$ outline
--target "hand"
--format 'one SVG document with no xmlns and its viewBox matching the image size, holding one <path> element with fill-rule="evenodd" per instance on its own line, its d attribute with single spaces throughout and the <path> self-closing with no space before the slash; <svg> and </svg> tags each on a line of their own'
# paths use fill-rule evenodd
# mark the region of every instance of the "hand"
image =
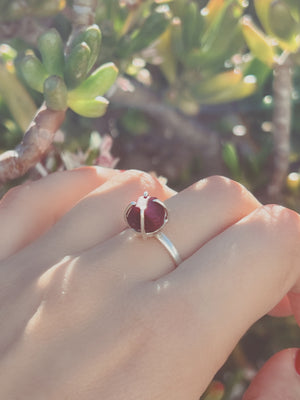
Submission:
<svg viewBox="0 0 300 400">
<path fill-rule="evenodd" d="M 178 194 L 145 173 L 135 171 L 121 172 L 104 169 L 86 168 L 69 172 L 57 173 L 34 183 L 28 183 L 8 193 L 0 204 L 0 256 L 2 260 L 0 267 L 1 326 L 0 337 L 0 398 L 12 400 L 51 400 L 55 399 L 90 400 L 100 399 L 117 400 L 197 400 L 246 330 L 259 318 L 273 309 L 273 313 L 286 312 L 286 303 L 300 323 L 300 276 L 299 255 L 300 222 L 298 214 L 279 206 L 261 206 L 256 199 L 239 184 L 222 177 L 213 177 L 200 181 Z M 169 254 L 156 239 L 143 240 L 126 228 L 123 212 L 127 204 L 146 190 L 166 203 L 169 210 L 169 221 L 163 230 L 176 246 L 184 261 L 175 270 Z M 254 381 L 244 398 L 282 400 L 289 390 L 289 400 L 300 399 L 300 379 L 294 367 L 296 349 L 270 361 Z M 278 370 L 285 368 L 284 380 L 272 379 L 270 373 Z"/>
</svg>

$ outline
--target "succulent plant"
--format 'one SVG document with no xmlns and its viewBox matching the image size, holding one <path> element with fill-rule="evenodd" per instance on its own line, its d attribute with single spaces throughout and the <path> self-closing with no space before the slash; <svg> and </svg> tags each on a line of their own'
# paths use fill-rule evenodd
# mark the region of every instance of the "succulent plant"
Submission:
<svg viewBox="0 0 300 400">
<path fill-rule="evenodd" d="M 90 72 L 98 58 L 100 50 L 101 40 L 101 33 L 100 28 L 96 25 L 92 25 L 81 31 L 76 35 L 71 44 L 69 53 L 65 56 L 63 42 L 57 30 L 51 29 L 42 34 L 38 40 L 38 48 L 41 55 L 41 60 L 33 54 L 26 55 L 21 63 L 21 70 L 26 83 L 33 89 L 43 93 L 47 106 L 53 110 L 64 110 L 70 108 L 80 115 L 87 117 L 100 117 L 105 113 L 109 103 L 107 99 L 102 97 L 109 89 L 116 80 L 118 73 L 117 67 L 112 63 L 107 63 L 99 67 L 90 74 Z"/>
</svg>

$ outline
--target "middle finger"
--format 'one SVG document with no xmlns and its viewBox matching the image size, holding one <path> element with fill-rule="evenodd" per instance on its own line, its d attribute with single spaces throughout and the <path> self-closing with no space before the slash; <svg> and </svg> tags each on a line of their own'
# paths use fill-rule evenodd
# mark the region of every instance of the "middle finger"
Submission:
<svg viewBox="0 0 300 400">
<path fill-rule="evenodd" d="M 215 176 L 198 182 L 179 194 L 172 197 L 166 201 L 169 212 L 169 221 L 163 231 L 176 247 L 182 259 L 187 259 L 205 243 L 256 209 L 260 204 L 243 186 L 226 178 Z M 136 235 L 132 230 L 128 229 L 82 254 L 78 266 L 80 276 L 80 268 L 86 274 L 85 264 L 92 266 L 92 277 L 94 272 L 101 274 L 102 270 L 106 268 L 112 272 L 114 276 L 125 276 L 137 280 L 155 279 L 167 273 L 175 267 L 169 254 L 155 238 L 151 238 L 144 240 Z"/>
</svg>

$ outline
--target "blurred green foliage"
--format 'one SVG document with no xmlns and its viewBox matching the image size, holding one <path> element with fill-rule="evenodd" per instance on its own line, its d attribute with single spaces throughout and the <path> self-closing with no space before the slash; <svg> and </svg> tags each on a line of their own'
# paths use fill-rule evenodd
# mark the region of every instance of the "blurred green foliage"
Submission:
<svg viewBox="0 0 300 400">
<path fill-rule="evenodd" d="M 70 108 L 63 127 L 64 137 L 56 142 L 42 163 L 50 171 L 66 166 L 98 163 L 100 159 L 101 137 L 94 130 L 114 136 L 113 152 L 120 158 L 119 167 L 152 170 L 167 177 L 171 185 L 179 190 L 212 171 L 229 176 L 243 183 L 259 197 L 262 193 L 271 173 L 273 96 L 272 89 L 272 69 L 283 54 L 289 54 L 293 62 L 293 119 L 291 129 L 291 148 L 289 173 L 283 192 L 282 203 L 300 212 L 300 115 L 299 111 L 300 85 L 300 4 L 298 0 L 191 0 L 98 0 L 95 12 L 95 24 L 78 33 L 70 44 L 68 40 L 72 25 L 72 1 L 0 0 L 0 152 L 11 149 L 19 143 L 38 106 L 45 100 L 50 108 L 59 109 Z M 291 344 L 300 346 L 298 329 L 294 323 L 289 321 L 288 328 L 279 322 L 272 334 L 259 322 L 248 334 L 219 377 L 227 386 L 225 398 L 229 400 L 236 382 L 248 385 L 247 370 L 254 369 L 273 352 Z M 159 109 L 176 111 L 179 117 L 188 117 L 193 125 L 212 133 L 217 132 L 221 149 L 218 159 L 213 157 L 208 165 L 203 153 L 189 139 L 188 130 L 175 140 L 168 128 L 161 123 L 161 116 L 155 119 L 155 111 L 150 110 L 147 98 L 141 99 L 138 109 L 115 100 L 114 91 L 121 88 L 134 98 L 134 85 L 141 85 L 146 93 L 155 93 Z M 266 339 L 264 347 L 249 353 L 249 340 Z M 220 399 L 221 386 L 215 385 L 204 399 Z M 119 70 L 119 78 L 113 89 L 109 90 L 116 80 Z M 111 97 L 111 106 L 106 108 Z M 101 97 L 108 92 L 107 98 Z"/>
<path fill-rule="evenodd" d="M 49 105 L 55 109 L 68 107 L 84 117 L 103 116 L 107 109 L 108 101 L 103 96 L 115 79 L 118 67 L 121 76 L 129 77 L 156 91 L 162 103 L 218 131 L 224 146 L 224 171 L 219 171 L 240 180 L 252 190 L 259 192 L 268 179 L 271 144 L 270 124 L 272 117 L 272 93 L 271 84 L 273 64 L 283 51 L 293 51 L 295 62 L 295 77 L 298 77 L 298 46 L 299 12 L 297 4 L 289 1 L 254 2 L 255 8 L 245 0 L 212 0 L 208 1 L 176 0 L 169 1 L 153 0 L 141 1 L 99 0 L 95 11 L 96 25 L 81 33 L 73 40 L 72 51 L 63 57 L 62 52 L 66 44 L 72 23 L 69 10 L 73 2 L 55 1 L 38 3 L 39 12 L 34 1 L 1 1 L 3 23 L 11 24 L 15 20 L 20 21 L 19 7 L 24 7 L 23 19 L 25 14 L 42 24 L 46 15 L 49 29 L 44 29 L 38 41 L 26 41 L 26 34 L 19 35 L 17 30 L 5 42 L 15 54 L 16 74 L 26 88 L 38 107 L 42 97 L 31 90 L 42 92 Z M 135 113 L 129 113 L 124 109 L 126 116 L 117 119 L 117 130 L 125 130 L 129 141 L 135 146 Z M 71 136 L 67 129 L 67 140 L 76 140 L 79 149 L 88 145 L 85 128 L 89 123 L 91 132 L 102 123 L 79 121 L 78 131 Z M 179 188 L 188 184 L 194 178 L 193 174 L 189 177 L 187 164 L 182 175 L 182 168 L 171 175 L 171 182 Z M 104 90 L 88 95 L 90 89 L 96 80 L 109 83 Z M 146 117 L 147 126 L 143 128 L 144 136 L 151 135 L 153 122 Z M 281 28 L 269 26 L 275 17 L 281 20 Z M 11 106 L 7 107 L 7 100 L 2 112 L 16 114 Z M 1 52 L 2 64 L 13 63 L 5 59 L 8 50 Z M 2 150 L 8 149 L 17 139 L 4 143 Z M 226 156 L 229 147 L 236 154 L 234 159 Z M 294 100 L 296 107 L 298 101 L 297 86 L 295 85 Z M 201 173 L 201 154 L 199 154 L 199 166 L 194 173 Z M 197 156 L 193 155 L 190 166 L 193 170 Z M 285 36 L 281 33 L 286 25 L 289 29 L 289 34 Z M 52 74 L 61 77 L 48 80 L 44 88 L 44 83 Z M 111 106 L 107 119 L 117 110 Z M 162 161 L 161 173 L 165 174 L 167 169 Z M 3 126 L 3 135 L 7 137 L 7 129 Z M 125 128 L 132 125 L 132 134 Z M 202 173 L 210 172 L 208 166 Z M 55 48 L 51 49 L 51 37 Z M 14 116 L 12 121 L 20 125 Z M 101 30 L 97 35 L 97 25 Z M 147 103 L 144 107 L 147 116 Z M 111 81 L 107 81 L 109 73 Z M 262 168 L 266 173 L 261 174 Z"/>
</svg>

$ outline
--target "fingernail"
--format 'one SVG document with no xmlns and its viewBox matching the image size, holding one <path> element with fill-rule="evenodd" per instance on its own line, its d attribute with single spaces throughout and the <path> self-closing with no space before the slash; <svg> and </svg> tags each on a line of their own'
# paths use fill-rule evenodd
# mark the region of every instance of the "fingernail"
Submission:
<svg viewBox="0 0 300 400">
<path fill-rule="evenodd" d="M 298 374 L 300 375 L 300 349 L 299 349 L 296 354 L 295 363 L 295 368 Z"/>
</svg>

